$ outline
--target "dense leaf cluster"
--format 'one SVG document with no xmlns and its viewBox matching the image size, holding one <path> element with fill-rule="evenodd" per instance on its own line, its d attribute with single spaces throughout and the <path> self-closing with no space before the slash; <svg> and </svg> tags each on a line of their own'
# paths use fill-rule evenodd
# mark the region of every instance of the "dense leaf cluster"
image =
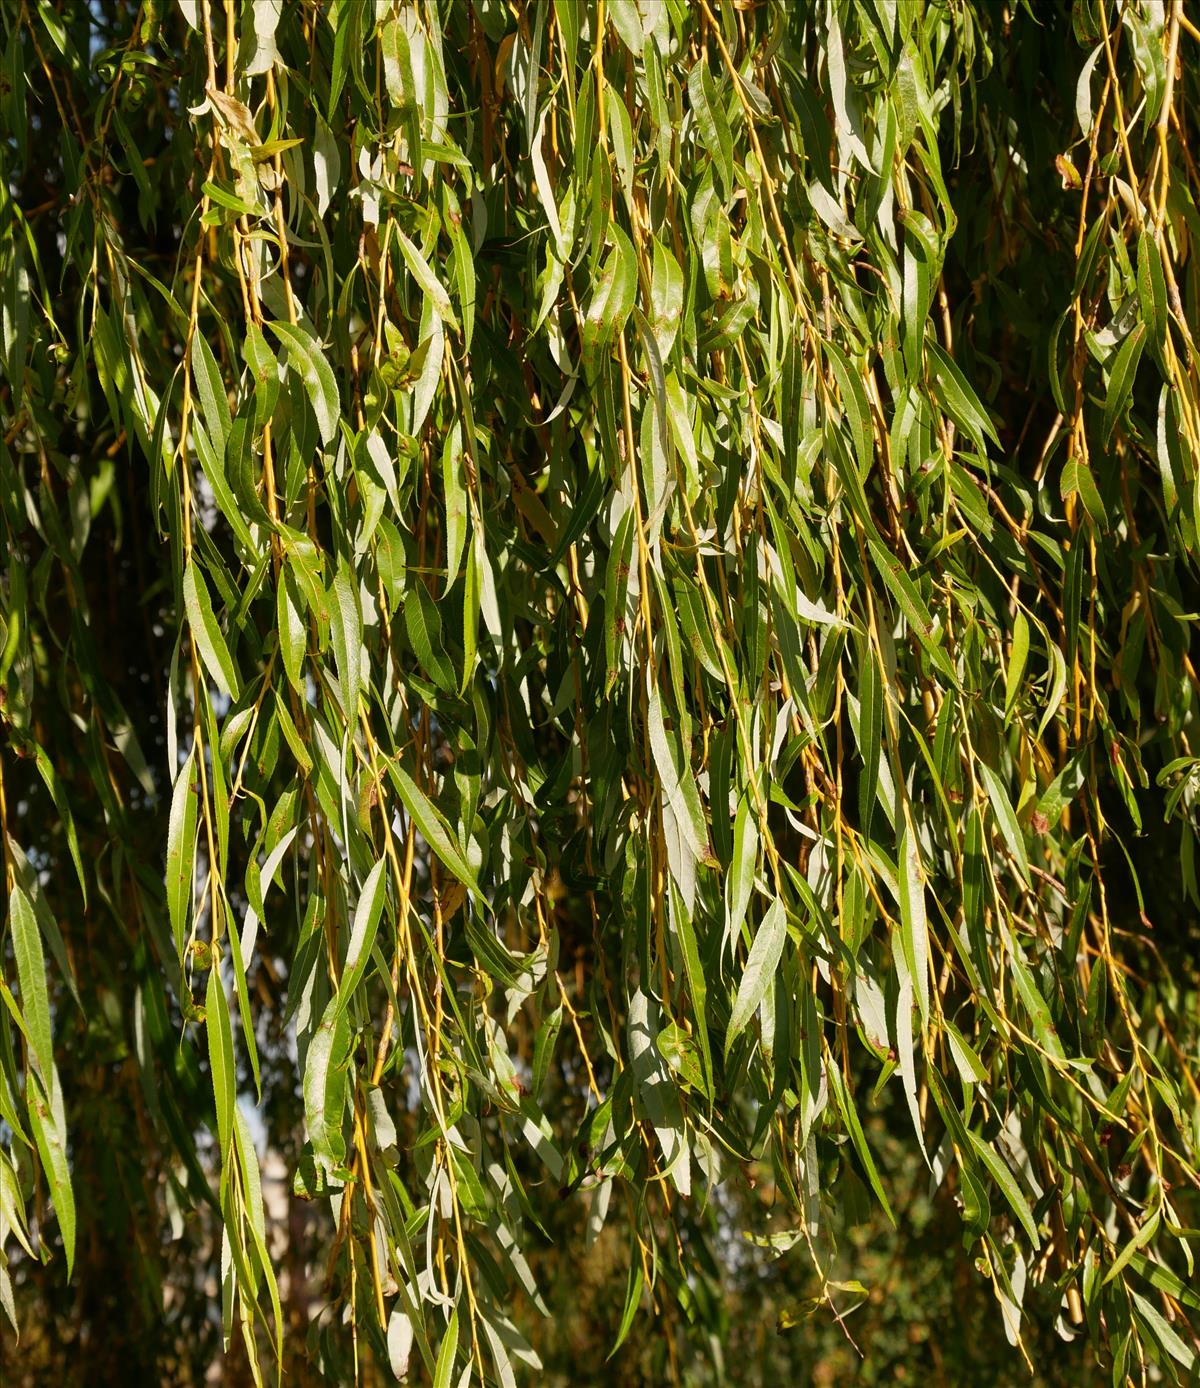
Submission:
<svg viewBox="0 0 1200 1388">
<path fill-rule="evenodd" d="M 0 9 L 0 803 L 7 908 L 0 931 L 0 1304 L 36 1347 L 38 1305 L 114 1356 L 94 1372 L 191 1382 L 218 1352 L 257 1383 L 305 1357 L 322 1381 L 513 1382 L 540 1372 L 579 1249 L 600 1250 L 617 1289 L 609 1345 L 657 1316 L 660 1378 L 721 1379 L 728 1285 L 766 1248 L 809 1269 L 802 1300 L 772 1307 L 784 1329 L 816 1313 L 852 1342 L 873 1261 L 848 1227 L 912 1209 L 913 1176 L 962 1234 L 946 1265 L 991 1290 L 1007 1338 L 1030 1358 L 1053 1332 L 1114 1384 L 1197 1374 L 1198 1088 L 1196 586 L 1200 421 L 1196 344 L 1200 180 L 1189 139 L 1200 37 L 1181 0 L 1077 0 L 1071 8 L 961 0 L 14 0 Z"/>
</svg>

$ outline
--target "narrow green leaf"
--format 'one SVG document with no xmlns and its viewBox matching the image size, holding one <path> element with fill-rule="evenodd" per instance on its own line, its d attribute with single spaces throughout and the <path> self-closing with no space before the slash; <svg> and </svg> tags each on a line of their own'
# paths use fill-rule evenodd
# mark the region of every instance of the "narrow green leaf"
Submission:
<svg viewBox="0 0 1200 1388">
<path fill-rule="evenodd" d="M 535 1102 L 540 1102 L 545 1083 L 553 1058 L 556 1044 L 563 1020 L 563 1010 L 560 1003 L 543 1021 L 536 1034 L 532 1072 L 531 1095 Z"/>
<path fill-rule="evenodd" d="M 335 574 L 330 595 L 331 634 L 344 714 L 351 729 L 357 725 L 362 676 L 362 620 L 360 612 L 357 580 L 352 569 L 343 564 Z"/>
<path fill-rule="evenodd" d="M 21 1007 L 30 1041 L 33 1061 L 48 1090 L 53 1087 L 54 1065 L 51 1018 L 43 949 L 37 921 L 32 905 L 20 885 L 14 884 L 9 894 L 9 917 L 11 924 Z"/>
<path fill-rule="evenodd" d="M 929 1014 L 929 977 L 928 930 L 925 903 L 925 883 L 916 836 L 907 821 L 904 826 L 899 847 L 900 867 L 900 903 L 904 950 L 910 976 L 914 982 L 922 1019 L 927 1025 Z"/>
<path fill-rule="evenodd" d="M 338 1009 L 344 1010 L 353 996 L 367 968 L 383 908 L 386 894 L 386 859 L 381 857 L 374 865 L 363 885 L 353 920 L 347 954 L 338 988 Z"/>
<path fill-rule="evenodd" d="M 735 823 L 733 855 L 725 885 L 726 903 L 726 940 L 736 943 L 753 891 L 758 858 L 759 839 L 757 819 L 751 808 L 749 790 L 740 799 Z"/>
<path fill-rule="evenodd" d="M 207 979 L 205 1014 L 210 1072 L 216 1110 L 218 1143 L 222 1159 L 222 1185 L 228 1178 L 227 1163 L 229 1159 L 236 1097 L 236 1076 L 230 1016 L 218 965 L 215 958 Z"/>
<path fill-rule="evenodd" d="M 880 793 L 880 770 L 883 741 L 883 709 L 885 697 L 883 682 L 874 652 L 869 645 L 864 645 L 858 690 L 859 700 L 858 742 L 862 758 L 862 766 L 859 788 L 859 811 L 861 832 L 864 838 L 870 838 L 872 824 Z"/>
<path fill-rule="evenodd" d="M 664 795 L 696 858 L 706 860 L 711 856 L 704 813 L 691 769 L 678 764 L 675 750 L 666 732 L 658 690 L 652 689 L 649 701 L 649 732 L 652 753 Z"/>
<path fill-rule="evenodd" d="M 643 1274 L 641 1260 L 635 1247 L 631 1252 L 622 1317 L 614 1343 L 606 1358 L 606 1362 L 612 1359 L 626 1339 L 635 1319 L 640 1303 L 643 1284 Z"/>
<path fill-rule="evenodd" d="M 1141 1253 L 1135 1252 L 1130 1261 L 1134 1271 L 1154 1286 L 1194 1310 L 1200 1310 L 1200 1293 L 1188 1286 L 1174 1273 L 1160 1264 L 1153 1262 Z"/>
<path fill-rule="evenodd" d="M 458 1343 L 458 1312 L 456 1307 L 453 1313 L 440 1347 L 433 1378 L 433 1388 L 451 1388 L 452 1378 Z"/>
<path fill-rule="evenodd" d="M 637 265 L 636 256 L 629 238 L 614 221 L 608 229 L 613 245 L 588 310 L 583 327 L 582 343 L 585 362 L 592 366 L 598 365 L 601 355 L 622 329 L 632 310 L 636 298 L 637 284 Z"/>
<path fill-rule="evenodd" d="M 197 786 L 192 782 L 195 771 L 194 747 L 177 774 L 173 792 L 169 819 L 166 875 L 168 909 L 178 960 L 182 964 L 193 899 L 193 875 L 198 813 Z"/>
<path fill-rule="evenodd" d="M 72 1275 L 76 1242 L 76 1206 L 66 1148 L 67 1141 L 61 1091 L 56 1073 L 52 1071 L 47 1080 L 54 1090 L 51 1099 L 47 1102 L 35 1077 L 27 1075 L 27 1094 L 30 1123 L 62 1236 L 68 1280 Z"/>
<path fill-rule="evenodd" d="M 1014 620 L 1012 640 L 1006 674 L 1005 693 L 1005 722 L 1010 719 L 1021 690 L 1029 648 L 1029 624 L 1023 612 L 1018 611 Z"/>
<path fill-rule="evenodd" d="M 249 989 L 239 934 L 236 929 L 230 929 L 228 936 L 231 966 L 241 1023 L 242 1038 L 255 1087 L 257 1102 L 262 1103 L 261 1076 L 254 1026 L 254 1015 L 251 1008 Z M 235 1117 L 241 1117 L 237 1113 L 235 1106 Z"/>
<path fill-rule="evenodd" d="M 457 683 L 452 665 L 443 648 L 441 619 L 436 605 L 423 584 L 418 582 L 407 591 L 404 607 L 406 627 L 415 652 L 423 670 L 431 677 L 438 688 L 448 693 L 453 692 Z"/>
<path fill-rule="evenodd" d="M 331 998 L 308 1048 L 303 1085 L 306 1126 L 316 1159 L 328 1172 L 341 1167 L 347 1155 L 343 1127 L 346 1105 L 347 1081 L 346 1070 L 351 1042 L 349 1018 L 336 996 Z"/>
<path fill-rule="evenodd" d="M 865 389 L 851 362 L 833 341 L 826 339 L 821 346 L 832 365 L 853 439 L 860 475 L 865 477 L 871 468 L 874 455 L 874 444 L 871 414 Z"/>
<path fill-rule="evenodd" d="M 704 146 L 715 163 L 721 183 L 723 197 L 727 200 L 731 196 L 734 180 L 733 147 L 730 127 L 705 57 L 702 51 L 699 61 L 694 64 L 688 78 L 688 96 Z"/>
<path fill-rule="evenodd" d="M 396 228 L 394 232 L 409 270 L 439 317 L 455 331 L 460 329 L 448 294 L 419 250 L 403 232 Z"/>
<path fill-rule="evenodd" d="M 685 975 L 690 996 L 703 1069 L 704 1089 L 711 1100 L 713 1090 L 713 1066 L 708 1024 L 707 987 L 700 956 L 698 943 L 690 913 L 673 884 L 671 890 L 671 922 L 683 956 Z"/>
<path fill-rule="evenodd" d="M 1138 291 L 1142 317 L 1147 327 L 1151 343 L 1157 350 L 1161 350 L 1166 336 L 1168 320 L 1167 311 L 1167 293 L 1161 254 L 1154 234 L 1148 227 L 1144 227 L 1139 237 L 1137 251 L 1137 269 Z"/>
<path fill-rule="evenodd" d="M 1124 414 L 1132 395 L 1134 381 L 1146 338 L 1146 325 L 1139 322 L 1122 344 L 1116 355 L 1109 377 L 1109 382 L 1105 398 L 1101 436 L 1103 443 L 1107 445 L 1118 421 Z"/>
<path fill-rule="evenodd" d="M 968 1129 L 968 1136 L 976 1153 L 1000 1188 L 1034 1248 L 1040 1248 L 1040 1238 L 1031 1210 L 1025 1197 L 1008 1167 L 987 1142 L 974 1132 Z"/>
<path fill-rule="evenodd" d="M 389 774 L 407 810 L 423 837 L 445 866 L 478 897 L 480 892 L 475 876 L 455 843 L 449 826 L 440 812 L 401 765 L 393 763 L 389 768 Z"/>
<path fill-rule="evenodd" d="M 1126 1244 L 1103 1279 L 1102 1285 L 1107 1285 L 1116 1279 L 1130 1262 L 1151 1242 L 1159 1227 L 1161 1220 L 1161 1211 L 1157 1209 L 1149 1214 L 1135 1234 Z"/>
<path fill-rule="evenodd" d="M 836 1103 L 849 1132 L 852 1143 L 874 1192 L 889 1222 L 896 1228 L 896 1221 L 867 1142 L 852 1094 L 836 1065 L 827 1065 L 825 1071 Z"/>
<path fill-rule="evenodd" d="M 278 361 L 268 345 L 260 327 L 253 322 L 248 325 L 244 349 L 244 355 L 252 375 L 255 400 L 255 427 L 259 430 L 272 418 L 279 394 L 280 386 Z"/>
<path fill-rule="evenodd" d="M 301 597 L 288 565 L 280 574 L 276 589 L 278 634 L 285 673 L 292 688 L 298 696 L 306 699 L 307 695 L 304 678 L 303 667 L 307 652 L 307 631 Z"/>
<path fill-rule="evenodd" d="M 935 628 L 932 617 L 916 585 L 897 560 L 872 533 L 868 538 L 868 549 L 879 572 L 933 664 L 952 681 L 956 682 L 954 668 L 940 644 L 940 632 Z"/>
<path fill-rule="evenodd" d="M 232 418 L 224 383 L 211 348 L 203 333 L 196 331 L 192 338 L 191 355 L 193 377 L 203 419 L 217 456 L 223 458 Z"/>
<path fill-rule="evenodd" d="M 1038 989 L 1023 955 L 1019 941 L 1010 935 L 1010 950 L 1008 965 L 1019 995 L 1033 1025 L 1035 1035 L 1047 1053 L 1054 1059 L 1063 1060 L 1065 1056 L 1053 1022 L 1053 1017 L 1048 1004 Z"/>
<path fill-rule="evenodd" d="M 726 1055 L 738 1036 L 747 1026 L 757 1010 L 774 978 L 787 936 L 786 911 L 781 901 L 775 897 L 764 915 L 755 935 L 738 988 L 726 1036 Z"/>
<path fill-rule="evenodd" d="M 236 699 L 240 693 L 240 683 L 235 665 L 214 613 L 206 584 L 196 564 L 193 560 L 186 566 L 183 576 L 183 591 L 188 621 L 202 660 L 210 676 L 223 692 Z"/>
<path fill-rule="evenodd" d="M 926 344 L 930 359 L 933 364 L 935 384 L 942 404 L 958 425 L 969 434 L 982 450 L 985 446 L 985 440 L 990 439 L 999 447 L 1000 441 L 990 418 L 967 380 L 953 360 L 937 343 L 930 339 Z"/>
<path fill-rule="evenodd" d="M 988 1082 L 988 1075 L 974 1048 L 969 1044 L 955 1025 L 947 1018 L 942 1018 L 952 1054 L 964 1084 Z"/>
<path fill-rule="evenodd" d="M 1148 1324 L 1154 1336 L 1165 1351 L 1188 1371 L 1193 1370 L 1197 1364 L 1196 1352 L 1189 1346 L 1166 1320 L 1158 1309 L 1148 1300 L 1132 1289 L 1130 1293 L 1140 1315 Z"/>
<path fill-rule="evenodd" d="M 1029 869 L 1023 834 L 1003 784 L 996 772 L 985 763 L 980 762 L 978 766 L 998 828 L 1007 848 L 1013 857 L 1024 880 L 1029 882 Z"/>
<path fill-rule="evenodd" d="M 290 364 L 300 377 L 310 399 L 323 444 L 329 445 L 337 437 L 340 404 L 336 378 L 320 344 L 303 325 L 272 321 L 267 324 L 282 341 L 288 350 Z"/>
<path fill-rule="evenodd" d="M 455 425 L 449 430 L 442 455 L 443 494 L 446 518 L 446 560 L 445 591 L 449 591 L 457 577 L 466 535 L 468 511 L 468 502 L 462 475 L 462 450 L 459 426 Z"/>
</svg>

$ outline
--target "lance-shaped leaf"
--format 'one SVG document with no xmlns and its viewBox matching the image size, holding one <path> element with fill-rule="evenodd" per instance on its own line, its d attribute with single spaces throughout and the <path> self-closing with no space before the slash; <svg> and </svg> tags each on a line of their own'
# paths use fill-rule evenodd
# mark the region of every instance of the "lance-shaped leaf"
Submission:
<svg viewBox="0 0 1200 1388">
<path fill-rule="evenodd" d="M 194 560 L 185 567 L 182 581 L 185 606 L 190 627 L 203 663 L 209 674 L 221 690 L 232 698 L 237 698 L 241 690 L 237 670 L 214 612 L 207 586 Z"/>
<path fill-rule="evenodd" d="M 320 344 L 302 324 L 272 321 L 268 325 L 283 342 L 288 351 L 289 361 L 303 383 L 311 403 L 323 444 L 330 444 L 337 436 L 340 405 L 336 378 Z"/>
<path fill-rule="evenodd" d="M 389 767 L 389 776 L 406 809 L 425 840 L 445 866 L 479 898 L 480 889 L 473 872 L 456 844 L 451 830 L 443 815 L 402 766 L 393 762 Z"/>
<path fill-rule="evenodd" d="M 459 325 L 451 304 L 448 294 L 419 250 L 401 230 L 395 233 L 405 261 L 423 293 L 432 305 L 439 318 L 455 330 L 459 331 Z"/>
<path fill-rule="evenodd" d="M 48 1091 L 53 1089 L 55 1075 L 50 1007 L 41 937 L 33 907 L 21 886 L 14 884 L 9 895 L 9 911 L 21 1006 L 34 1063 Z"/>
<path fill-rule="evenodd" d="M 173 790 L 168 830 L 166 880 L 168 908 L 178 960 L 182 964 L 187 931 L 192 908 L 194 885 L 193 879 L 198 812 L 198 787 L 193 779 L 195 772 L 195 752 L 194 747 L 178 772 Z"/>
<path fill-rule="evenodd" d="M 1147 329 L 1145 323 L 1138 323 L 1122 344 L 1117 353 L 1110 372 L 1108 388 L 1105 396 L 1101 435 L 1102 441 L 1107 444 L 1117 423 L 1125 412 L 1132 396 L 1133 386 L 1146 338 Z"/>
<path fill-rule="evenodd" d="M 338 987 L 338 1008 L 341 1012 L 348 1006 L 368 966 L 386 895 L 386 858 L 380 858 L 373 867 L 363 885 L 353 920 L 349 944 Z"/>
<path fill-rule="evenodd" d="M 666 731 L 658 689 L 652 688 L 649 698 L 649 727 L 651 746 L 663 793 L 684 833 L 691 849 L 697 859 L 706 860 L 711 856 L 704 814 L 696 784 L 690 768 L 679 764 L 674 746 Z"/>
<path fill-rule="evenodd" d="M 336 996 L 331 999 L 309 1044 L 305 1065 L 303 1088 L 306 1127 L 316 1161 L 329 1174 L 343 1165 L 346 1155 L 344 1128 L 347 1091 L 347 1071 L 352 1035 L 348 1016 Z"/>
<path fill-rule="evenodd" d="M 352 729 L 357 723 L 362 676 L 362 619 L 360 611 L 357 582 L 352 569 L 342 565 L 336 572 L 330 594 L 331 634 L 342 700 L 343 712 Z"/>
<path fill-rule="evenodd" d="M 67 1134 L 61 1087 L 53 1070 L 47 1080 L 52 1090 L 49 1099 L 32 1073 L 26 1079 L 30 1124 L 56 1213 L 65 1253 L 67 1276 L 71 1276 L 74 1264 L 76 1243 L 76 1212 L 75 1197 L 67 1155 Z"/>
<path fill-rule="evenodd" d="M 900 863 L 900 904 L 904 951 L 910 977 L 914 983 L 923 1022 L 927 1024 L 929 1013 L 928 925 L 925 904 L 925 886 L 917 839 L 910 826 L 906 822 L 899 847 Z"/>
<path fill-rule="evenodd" d="M 227 1160 L 229 1156 L 236 1101 L 236 1075 L 230 1015 L 218 965 L 215 959 L 208 975 L 205 1002 L 209 1065 L 215 1105 L 218 1143 L 222 1157 L 222 1185 L 228 1178 Z"/>
<path fill-rule="evenodd" d="M 755 934 L 738 987 L 726 1035 L 726 1054 L 757 1011 L 774 979 L 787 937 L 787 919 L 785 907 L 779 899 L 775 898 L 765 913 Z"/>
</svg>

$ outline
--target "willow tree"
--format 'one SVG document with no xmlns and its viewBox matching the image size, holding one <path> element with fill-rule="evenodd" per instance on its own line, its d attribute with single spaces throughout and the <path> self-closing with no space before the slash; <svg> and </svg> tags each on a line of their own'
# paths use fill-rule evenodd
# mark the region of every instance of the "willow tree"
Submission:
<svg viewBox="0 0 1200 1388">
<path fill-rule="evenodd" d="M 224 1380 L 501 1382 L 530 1379 L 586 1246 L 615 1235 L 612 1345 L 644 1334 L 657 1382 L 721 1377 L 722 1290 L 745 1239 L 807 1269 L 808 1296 L 782 1322 L 854 1328 L 868 1295 L 846 1214 L 884 1226 L 915 1183 L 961 1227 L 938 1264 L 994 1292 L 996 1324 L 1026 1353 L 1056 1325 L 1074 1364 L 1120 1384 L 1197 1374 L 1197 926 L 1196 585 L 1200 422 L 1196 345 L 1200 179 L 1191 142 L 1200 35 L 1180 0 L 1076 0 L 1073 8 L 975 0 L 329 0 L 9 0 L 0 13 L 1 812 L 6 906 L 0 938 L 0 1282 L 6 1362 L 33 1380 L 87 1361 L 92 1381 L 195 1381 L 225 1353 Z"/>
</svg>

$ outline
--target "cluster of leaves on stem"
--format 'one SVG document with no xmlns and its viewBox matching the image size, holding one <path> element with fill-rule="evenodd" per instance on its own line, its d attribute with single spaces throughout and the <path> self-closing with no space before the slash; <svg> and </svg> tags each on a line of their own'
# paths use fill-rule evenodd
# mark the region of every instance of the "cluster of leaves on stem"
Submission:
<svg viewBox="0 0 1200 1388">
<path fill-rule="evenodd" d="M 816 1270 L 815 1309 L 845 1327 L 868 1292 L 836 1236 L 846 1207 L 892 1210 L 898 1173 L 881 1162 L 879 1132 L 899 1133 L 937 1201 L 958 1203 L 964 1252 L 1015 1346 L 1032 1314 L 1096 1353 L 1114 1383 L 1196 1373 L 1198 1163 L 1195 672 L 1200 423 L 1196 344 L 1200 180 L 1189 139 L 1200 37 L 1181 0 L 1077 0 L 1071 8 L 955 0 L 14 0 L 0 11 L 0 695 L 0 796 L 6 887 L 0 1006 L 0 1299 L 16 1327 L 15 1286 L 107 1217 L 79 1198 L 93 1146 L 139 1228 L 220 1218 L 211 1252 L 225 1347 L 261 1382 L 285 1362 L 296 1334 L 331 1382 L 373 1372 L 507 1384 L 540 1368 L 536 1258 L 550 1224 L 589 1245 L 615 1225 L 629 1254 L 618 1344 L 643 1315 L 677 1325 L 702 1365 L 725 1256 L 743 1234 Z M 307 1338 L 295 1328 L 298 1272 L 281 1266 L 261 1160 L 283 1153 L 293 1196 L 322 1212 Z M 160 1250 L 139 1248 L 142 1296 L 187 1305 Z"/>
</svg>

